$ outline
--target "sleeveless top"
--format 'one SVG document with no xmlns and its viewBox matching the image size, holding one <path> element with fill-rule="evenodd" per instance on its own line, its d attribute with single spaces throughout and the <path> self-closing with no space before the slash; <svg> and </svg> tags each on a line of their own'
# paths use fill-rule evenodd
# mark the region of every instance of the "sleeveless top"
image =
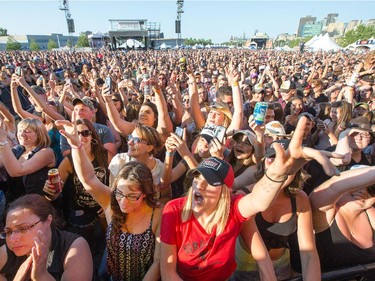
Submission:
<svg viewBox="0 0 375 281">
<path fill-rule="evenodd" d="M 335 218 L 330 227 L 321 233 L 315 234 L 316 238 L 316 244 L 320 260 L 322 271 L 327 271 L 341 267 L 348 267 L 360 264 L 365 264 L 375 262 L 375 241 L 374 230 L 373 233 L 373 244 L 371 247 L 364 249 L 351 242 L 343 235 L 338 227 Z"/>
<path fill-rule="evenodd" d="M 64 270 L 64 263 L 65 257 L 68 251 L 72 244 L 79 236 L 75 234 L 68 232 L 62 231 L 52 227 L 52 238 L 51 249 L 52 249 L 49 253 L 47 261 L 47 271 L 53 276 L 55 280 L 61 280 Z M 19 257 L 14 254 L 7 246 L 6 248 L 8 257 L 6 263 L 0 272 L 0 274 L 4 274 L 7 280 L 13 280 L 18 270 L 21 265 L 27 258 L 27 256 L 23 256 Z"/>
<path fill-rule="evenodd" d="M 281 223 L 271 223 L 267 221 L 263 218 L 261 213 L 258 213 L 255 218 L 257 226 L 264 242 L 268 250 L 272 249 L 281 248 L 289 248 L 288 241 L 289 236 L 296 232 L 297 228 L 296 202 L 296 197 L 290 197 L 292 208 L 292 217 L 288 221 Z"/>
<path fill-rule="evenodd" d="M 101 207 L 94 199 L 85 189 L 79 179 L 75 171 L 73 162 L 71 154 L 68 154 L 67 158 L 68 158 L 72 166 L 73 173 L 69 175 L 66 181 L 62 192 L 64 209 L 64 216 L 70 225 L 75 226 L 82 227 L 92 223 L 97 219 L 97 212 Z M 96 177 L 100 180 L 103 184 L 108 185 L 108 179 L 109 171 L 105 167 L 101 167 L 95 158 L 92 163 Z"/>
<path fill-rule="evenodd" d="M 39 170 L 27 175 L 16 177 L 11 177 L 9 174 L 7 179 L 8 185 L 7 202 L 11 202 L 20 197 L 26 194 L 37 194 L 44 195 L 43 190 L 44 184 L 48 177 L 48 173 L 49 167 L 44 167 Z M 18 160 L 22 155 L 25 150 L 23 146 L 18 145 L 15 147 L 11 149 Z M 31 158 L 39 151 L 44 147 L 35 147 L 28 156 L 27 161 Z"/>
<path fill-rule="evenodd" d="M 108 271 L 112 278 L 111 281 L 121 281 L 126 280 L 133 281 L 142 280 L 151 266 L 153 262 L 154 253 L 156 240 L 155 235 L 152 231 L 152 225 L 154 213 L 154 208 L 153 210 L 149 227 L 142 233 L 138 234 L 134 234 L 126 232 L 115 233 L 112 222 L 109 225 L 107 231 L 107 238 L 106 236 L 108 255 L 107 257 Z"/>
</svg>

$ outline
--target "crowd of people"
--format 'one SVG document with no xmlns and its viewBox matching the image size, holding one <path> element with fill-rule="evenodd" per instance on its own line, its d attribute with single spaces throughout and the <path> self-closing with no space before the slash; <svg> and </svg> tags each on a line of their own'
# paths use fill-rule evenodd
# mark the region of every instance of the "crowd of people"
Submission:
<svg viewBox="0 0 375 281">
<path fill-rule="evenodd" d="M 323 272 L 375 262 L 375 52 L 295 52 L 211 49 L 204 50 L 54 52 L 50 51 L 36 52 L 18 51 L 0 52 L 0 280 L 286 280 L 299 276 L 306 280 L 321 280 Z M 51 168 L 59 171 L 57 183 L 49 175 Z"/>
</svg>

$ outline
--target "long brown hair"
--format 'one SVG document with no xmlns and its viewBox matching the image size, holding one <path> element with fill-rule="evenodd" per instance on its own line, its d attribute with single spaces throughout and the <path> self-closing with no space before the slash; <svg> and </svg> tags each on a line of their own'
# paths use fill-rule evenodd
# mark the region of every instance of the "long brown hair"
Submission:
<svg viewBox="0 0 375 281">
<path fill-rule="evenodd" d="M 75 121 L 77 125 L 86 125 L 91 132 L 92 141 L 91 142 L 91 152 L 97 161 L 99 165 L 100 166 L 104 167 L 108 167 L 108 155 L 107 151 L 103 146 L 99 137 L 93 125 L 89 120 L 85 119 L 79 119 Z"/>
<path fill-rule="evenodd" d="M 149 207 L 153 208 L 160 207 L 161 205 L 157 198 L 157 193 L 154 184 L 152 174 L 149 168 L 143 163 L 135 161 L 132 161 L 125 164 L 118 174 L 112 186 L 111 201 L 111 208 L 113 212 L 112 218 L 112 222 L 115 232 L 119 232 L 126 221 L 127 215 L 122 212 L 119 206 L 113 191 L 117 188 L 118 183 L 121 179 L 130 181 L 139 185 L 142 193 L 146 195 L 144 199 Z"/>
</svg>

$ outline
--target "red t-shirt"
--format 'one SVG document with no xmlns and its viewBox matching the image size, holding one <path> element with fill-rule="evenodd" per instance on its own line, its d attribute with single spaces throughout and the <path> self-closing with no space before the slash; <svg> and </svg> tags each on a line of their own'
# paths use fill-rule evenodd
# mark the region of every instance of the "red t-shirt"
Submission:
<svg viewBox="0 0 375 281">
<path fill-rule="evenodd" d="M 241 229 L 242 224 L 246 219 L 239 213 L 238 206 L 239 199 L 243 196 L 232 198 L 229 218 L 226 226 L 224 232 L 216 237 L 216 228 L 210 235 L 205 231 L 193 215 L 190 218 L 187 222 L 182 224 L 181 215 L 186 198 L 181 198 L 173 200 L 167 203 L 163 212 L 161 228 L 161 241 L 168 244 L 177 246 L 177 272 L 184 281 L 195 280 L 203 280 L 208 281 L 225 280 L 229 278 L 236 267 L 235 258 L 235 245 L 236 239 Z"/>
</svg>

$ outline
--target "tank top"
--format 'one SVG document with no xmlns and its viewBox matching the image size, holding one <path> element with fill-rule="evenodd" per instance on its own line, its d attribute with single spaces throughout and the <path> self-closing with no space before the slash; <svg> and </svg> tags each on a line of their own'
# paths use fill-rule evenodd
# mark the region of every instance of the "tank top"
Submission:
<svg viewBox="0 0 375 281">
<path fill-rule="evenodd" d="M 324 231 L 315 235 L 317 248 L 320 259 L 322 271 L 326 271 L 341 267 L 345 267 L 354 266 L 354 265 L 371 263 L 375 261 L 375 243 L 374 230 L 373 233 L 373 244 L 371 247 L 364 249 L 353 243 L 344 236 L 338 227 L 335 218 L 330 227 Z"/>
<path fill-rule="evenodd" d="M 55 228 L 52 228 L 52 236 L 51 249 L 48 256 L 47 265 L 47 271 L 53 276 L 55 280 L 61 280 L 62 275 L 64 271 L 64 263 L 65 257 L 72 244 L 79 236 L 75 234 L 69 232 L 61 231 Z M 27 258 L 27 256 L 17 257 L 8 247 L 6 248 L 8 257 L 6 263 L 0 272 L 0 274 L 4 274 L 7 280 L 13 280 L 18 270 L 21 265 Z"/>
<path fill-rule="evenodd" d="M 67 158 L 68 158 L 72 166 L 73 173 L 69 175 L 67 179 L 62 192 L 63 200 L 64 216 L 71 226 L 84 226 L 93 223 L 97 218 L 97 211 L 99 211 L 101 207 L 91 195 L 87 192 L 78 178 L 74 168 L 74 165 L 71 154 L 68 154 Z M 96 176 L 103 184 L 108 185 L 108 179 L 109 171 L 105 167 L 99 166 L 99 162 L 95 159 L 91 162 Z"/>
<path fill-rule="evenodd" d="M 48 173 L 49 167 L 44 167 L 39 170 L 29 174 L 22 176 L 16 177 L 12 177 L 8 175 L 7 183 L 8 185 L 7 202 L 11 202 L 20 197 L 26 194 L 37 194 L 44 195 L 43 190 L 44 184 L 48 177 Z M 22 155 L 25 150 L 24 146 L 18 145 L 15 147 L 11 149 L 18 160 Z M 28 156 L 27 161 L 31 158 L 39 151 L 44 147 L 35 147 Z"/>
<path fill-rule="evenodd" d="M 258 213 L 255 218 L 257 226 L 264 242 L 268 250 L 272 249 L 283 248 L 289 248 L 288 241 L 289 236 L 296 232 L 297 228 L 296 202 L 296 197 L 290 197 L 292 208 L 292 217 L 288 221 L 281 223 L 271 223 L 265 220 L 260 212 Z"/>
<path fill-rule="evenodd" d="M 112 278 L 112 281 L 117 281 L 126 280 L 133 281 L 142 280 L 153 263 L 153 259 L 155 247 L 155 235 L 152 231 L 152 225 L 154 213 L 154 208 L 153 210 L 149 227 L 142 233 L 138 234 L 134 234 L 126 232 L 115 233 L 112 222 L 108 227 L 106 241 L 107 239 L 107 245 L 108 255 L 107 257 L 108 271 Z"/>
</svg>

